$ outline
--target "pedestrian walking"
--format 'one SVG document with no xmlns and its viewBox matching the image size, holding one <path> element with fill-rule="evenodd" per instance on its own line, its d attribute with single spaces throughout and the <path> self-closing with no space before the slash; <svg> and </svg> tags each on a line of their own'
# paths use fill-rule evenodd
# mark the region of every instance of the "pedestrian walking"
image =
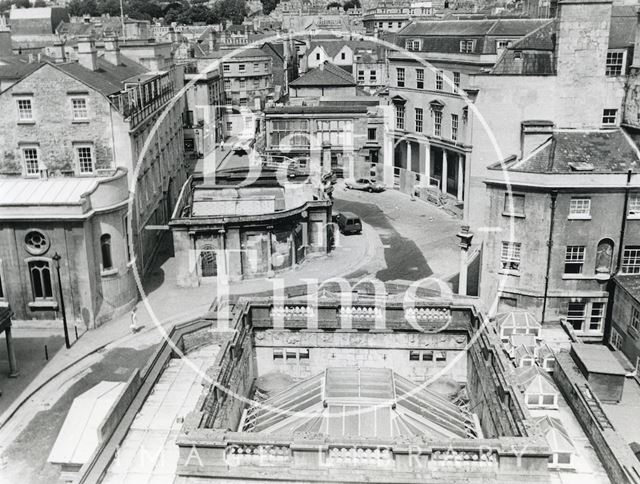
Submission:
<svg viewBox="0 0 640 484">
<path fill-rule="evenodd" d="M 140 328 L 138 324 L 137 317 L 137 307 L 134 307 L 131 313 L 131 321 L 130 328 L 131 332 L 135 334 L 136 333 L 138 332 Z"/>
</svg>

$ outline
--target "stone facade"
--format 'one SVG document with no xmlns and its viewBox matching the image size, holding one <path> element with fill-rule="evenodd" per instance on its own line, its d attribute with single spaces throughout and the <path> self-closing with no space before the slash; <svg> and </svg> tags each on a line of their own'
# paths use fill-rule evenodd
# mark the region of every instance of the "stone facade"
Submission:
<svg viewBox="0 0 640 484">
<path fill-rule="evenodd" d="M 0 95 L 0 105 L 6 114 L 0 121 L 0 171 L 5 179 L 32 179 L 35 185 L 49 176 L 54 184 L 63 179 L 111 176 L 117 168 L 123 168 L 124 187 L 136 187 L 132 211 L 128 210 L 129 190 L 121 190 L 112 214 L 65 218 L 64 212 L 54 214 L 51 207 L 41 206 L 40 212 L 13 218 L 15 224 L 7 228 L 6 250 L 19 250 L 26 227 L 38 228 L 62 245 L 58 251 L 80 259 L 71 264 L 72 272 L 62 271 L 70 280 L 64 281 L 71 294 L 87 294 L 68 306 L 69 316 L 91 328 L 129 307 L 136 294 L 131 264 L 135 261 L 140 272 L 150 268 L 162 231 L 145 229 L 149 225 L 161 225 L 167 222 L 186 176 L 183 149 L 182 116 L 184 101 L 180 98 L 160 120 L 162 110 L 183 82 L 181 68 L 142 76 L 138 81 L 129 83 L 128 90 L 107 96 L 92 84 L 101 71 L 93 73 L 81 63 L 44 64 Z M 20 274 L 22 295 L 13 290 L 10 302 L 19 319 L 57 319 L 59 314 L 49 311 L 34 313 L 26 303 L 31 300 L 28 276 Z M 101 235 L 111 235 L 113 269 L 116 273 L 102 271 L 95 251 L 99 252 Z M 73 237 L 61 235 L 65 220 L 72 226 Z M 20 114 L 20 107 L 29 106 L 30 115 Z M 126 246 L 130 231 L 132 251 Z M 85 150 L 81 161 L 81 150 Z"/>
<path fill-rule="evenodd" d="M 584 303 L 586 313 L 582 330 L 576 329 L 576 334 L 584 338 L 603 340 L 606 310 L 609 295 L 611 275 L 621 270 L 621 250 L 640 244 L 640 227 L 634 215 L 625 215 L 627 177 L 622 174 L 595 174 L 589 182 L 579 174 L 549 174 L 508 172 L 511 192 L 523 204 L 514 213 L 509 208 L 509 190 L 498 168 L 486 181 L 487 222 L 494 230 L 485 236 L 480 295 L 489 306 L 497 300 L 496 312 L 527 308 L 539 320 L 545 322 L 568 320 L 570 303 Z M 584 260 L 579 274 L 567 274 L 565 266 L 566 251 L 568 246 L 584 247 Z M 506 241 L 520 244 L 518 270 L 504 266 L 503 246 Z M 590 199 L 591 209 L 589 217 L 581 219 L 570 215 L 570 205 L 575 197 Z M 640 194 L 634 184 L 628 195 L 629 199 Z M 609 252 L 606 263 L 601 258 L 601 252 L 606 248 Z M 548 281 L 545 304 L 545 289 L 548 275 Z"/>
<path fill-rule="evenodd" d="M 603 127 L 603 113 L 605 109 L 616 109 L 618 114 L 624 101 L 625 81 L 623 76 L 605 76 L 612 10 L 612 2 L 560 1 L 557 32 L 553 34 L 556 40 L 556 74 L 498 75 L 479 73 L 471 77 L 470 87 L 478 90 L 474 105 L 483 121 L 474 125 L 471 140 L 473 150 L 470 160 L 470 172 L 467 198 L 474 202 L 467 205 L 465 216 L 474 227 L 486 226 L 485 211 L 488 202 L 483 182 L 488 166 L 511 155 L 523 156 L 521 145 L 521 122 L 529 120 L 551 120 L 558 128 L 597 129 Z M 614 126 L 620 123 L 619 113 Z"/>
</svg>

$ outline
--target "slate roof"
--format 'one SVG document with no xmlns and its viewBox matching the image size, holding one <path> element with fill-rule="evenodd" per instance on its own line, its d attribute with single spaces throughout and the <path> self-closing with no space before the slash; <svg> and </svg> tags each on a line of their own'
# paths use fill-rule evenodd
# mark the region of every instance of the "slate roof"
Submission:
<svg viewBox="0 0 640 484">
<path fill-rule="evenodd" d="M 426 21 L 412 22 L 397 33 L 402 36 L 479 36 L 492 35 L 497 36 L 524 35 L 549 20 L 544 19 L 495 19 L 491 20 L 456 20 L 434 21 Z"/>
<path fill-rule="evenodd" d="M 509 171 L 540 173 L 580 173 L 574 169 L 581 164 L 589 164 L 594 168 L 585 172 L 590 173 L 626 173 L 629 169 L 640 171 L 640 161 L 637 148 L 622 129 L 594 131 L 570 130 L 559 130 L 554 132 L 552 136 L 523 160 L 514 162 L 506 167 Z"/>
<path fill-rule="evenodd" d="M 628 292 L 636 301 L 640 301 L 640 274 L 634 275 L 625 275 L 617 274 L 615 278 L 616 283 Z"/>
<path fill-rule="evenodd" d="M 356 86 L 356 83 L 352 75 L 347 72 L 343 69 L 328 62 L 324 62 L 323 66 L 309 70 L 304 74 L 290 83 L 290 86 L 295 87 L 335 86 Z"/>
<path fill-rule="evenodd" d="M 42 65 L 42 62 L 28 62 L 28 57 L 23 55 L 24 56 L 14 56 L 0 57 L 0 79 L 22 79 L 33 72 Z"/>
<path fill-rule="evenodd" d="M 123 61 L 121 65 L 115 66 L 102 58 L 98 58 L 98 70 L 92 71 L 75 62 L 51 65 L 57 68 L 106 96 L 116 93 L 123 89 L 123 81 L 142 74 L 149 71 L 147 68 L 128 58 L 121 55 Z"/>
</svg>

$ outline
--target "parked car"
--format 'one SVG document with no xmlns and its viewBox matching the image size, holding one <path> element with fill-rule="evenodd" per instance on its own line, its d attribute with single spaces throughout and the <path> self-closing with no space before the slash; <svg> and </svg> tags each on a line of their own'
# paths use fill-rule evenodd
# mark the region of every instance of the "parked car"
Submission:
<svg viewBox="0 0 640 484">
<path fill-rule="evenodd" d="M 351 234 L 358 234 L 362 232 L 362 226 L 360 218 L 356 215 L 350 212 L 341 212 L 336 215 L 335 220 L 341 233 L 346 235 Z"/>
<path fill-rule="evenodd" d="M 381 192 L 385 190 L 385 186 L 374 180 L 363 178 L 352 180 L 347 180 L 345 183 L 347 188 L 351 189 L 362 190 L 370 192 Z"/>
</svg>

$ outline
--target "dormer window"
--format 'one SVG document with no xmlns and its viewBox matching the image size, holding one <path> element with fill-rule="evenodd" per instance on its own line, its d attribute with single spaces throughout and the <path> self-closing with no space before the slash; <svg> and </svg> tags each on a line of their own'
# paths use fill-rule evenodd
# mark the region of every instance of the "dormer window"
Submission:
<svg viewBox="0 0 640 484">
<path fill-rule="evenodd" d="M 475 40 L 464 40 L 460 41 L 460 53 L 473 53 L 475 46 Z"/>
</svg>

